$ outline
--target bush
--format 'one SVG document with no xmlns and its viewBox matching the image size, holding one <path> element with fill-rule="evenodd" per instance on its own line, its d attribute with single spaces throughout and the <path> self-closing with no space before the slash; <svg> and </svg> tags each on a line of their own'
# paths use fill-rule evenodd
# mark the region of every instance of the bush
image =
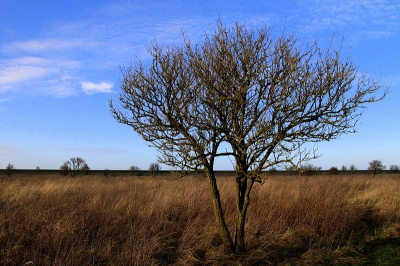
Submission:
<svg viewBox="0 0 400 266">
<path fill-rule="evenodd" d="M 337 167 L 331 167 L 329 170 L 330 173 L 334 175 L 338 175 L 339 173 L 339 171 Z"/>
<path fill-rule="evenodd" d="M 109 169 L 105 169 L 103 172 L 103 175 L 106 177 L 108 177 L 110 173 L 110 170 Z"/>
</svg>

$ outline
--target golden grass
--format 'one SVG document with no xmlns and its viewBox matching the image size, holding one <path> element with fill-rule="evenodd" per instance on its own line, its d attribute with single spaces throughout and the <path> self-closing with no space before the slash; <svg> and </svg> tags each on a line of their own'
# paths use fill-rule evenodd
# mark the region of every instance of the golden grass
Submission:
<svg viewBox="0 0 400 266">
<path fill-rule="evenodd" d="M 144 178 L 87 176 L 75 178 L 56 176 L 0 177 L 0 265 L 222 265 L 240 264 L 244 265 L 293 264 L 297 265 L 322 262 L 329 256 L 341 258 L 343 250 L 354 248 L 373 238 L 400 237 L 400 175 L 382 175 L 375 177 L 360 175 L 340 176 L 271 176 L 263 186 L 256 185 L 252 194 L 246 230 L 247 255 L 233 256 L 224 252 L 215 224 L 207 180 L 199 177 L 189 177 L 178 180 Z M 221 176 L 218 180 L 228 225 L 233 233 L 235 214 L 234 179 Z"/>
</svg>

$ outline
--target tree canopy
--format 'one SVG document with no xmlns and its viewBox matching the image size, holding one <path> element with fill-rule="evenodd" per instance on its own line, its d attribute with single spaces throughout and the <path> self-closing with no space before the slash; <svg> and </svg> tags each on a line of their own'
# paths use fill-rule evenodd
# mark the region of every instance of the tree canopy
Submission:
<svg viewBox="0 0 400 266">
<path fill-rule="evenodd" d="M 110 110 L 116 120 L 131 127 L 159 151 L 159 162 L 187 172 L 201 169 L 206 172 L 210 183 L 217 222 L 223 241 L 233 251 L 244 251 L 244 226 L 252 188 L 255 182 L 262 182 L 262 171 L 278 164 L 290 164 L 296 167 L 316 156 L 313 149 L 304 149 L 304 143 L 331 140 L 345 133 L 352 133 L 366 103 L 376 102 L 386 96 L 387 88 L 377 95 L 384 85 L 359 72 L 350 56 L 341 56 L 341 47 L 335 49 L 332 45 L 326 50 L 321 50 L 316 43 L 300 44 L 295 34 L 285 32 L 276 38 L 269 27 L 252 28 L 238 23 L 228 28 L 219 20 L 216 31 L 206 34 L 203 42 L 195 43 L 184 34 L 184 45 L 174 45 L 168 46 L 155 43 L 148 49 L 153 60 L 148 66 L 139 60 L 122 69 L 123 78 L 118 97 L 119 107 L 110 99 Z M 226 226 L 214 172 L 215 159 L 221 156 L 231 156 L 235 164 L 236 177 L 237 221 L 234 241 Z M 221 144 L 228 144 L 230 149 L 221 149 Z M 128 112 L 120 111 L 121 107 Z"/>
</svg>

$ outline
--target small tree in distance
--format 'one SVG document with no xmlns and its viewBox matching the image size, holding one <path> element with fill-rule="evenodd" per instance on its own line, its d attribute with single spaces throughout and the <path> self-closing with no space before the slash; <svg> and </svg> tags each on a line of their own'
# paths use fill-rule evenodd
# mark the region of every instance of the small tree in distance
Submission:
<svg viewBox="0 0 400 266">
<path fill-rule="evenodd" d="M 394 172 L 397 173 L 398 173 L 400 169 L 399 165 L 390 165 L 390 168 L 389 169 Z"/>
<path fill-rule="evenodd" d="M 149 167 L 149 171 L 150 173 L 153 178 L 158 174 L 161 169 L 161 168 L 160 164 L 156 162 L 157 163 L 151 163 Z"/>
<path fill-rule="evenodd" d="M 376 174 L 380 172 L 386 168 L 383 164 L 381 160 L 374 160 L 370 162 L 369 161 L 369 165 L 368 170 L 371 170 L 373 173 L 373 179 L 376 175 Z"/>
<path fill-rule="evenodd" d="M 61 173 L 62 175 L 66 175 L 69 173 L 71 177 L 75 177 L 81 173 L 83 173 L 88 174 L 90 169 L 88 165 L 85 160 L 79 157 L 73 157 L 68 161 L 64 162 L 62 166 L 60 167 Z"/>
<path fill-rule="evenodd" d="M 83 174 L 84 173 L 85 175 L 89 175 L 90 173 L 90 168 L 86 162 L 85 162 L 82 167 L 81 169 Z"/>
<path fill-rule="evenodd" d="M 5 170 L 6 168 L 6 174 L 7 176 L 11 176 L 13 173 L 15 169 L 14 165 L 10 163 L 6 166 Z"/>
<path fill-rule="evenodd" d="M 339 171 L 337 167 L 331 167 L 329 170 L 330 173 L 334 175 L 338 175 L 339 173 Z"/>
<path fill-rule="evenodd" d="M 344 165 L 342 165 L 341 170 L 344 174 L 345 173 L 347 172 L 347 167 Z"/>
<path fill-rule="evenodd" d="M 69 167 L 67 162 L 64 162 L 60 167 L 60 174 L 64 176 L 68 175 L 69 171 Z"/>
<path fill-rule="evenodd" d="M 311 164 L 305 164 L 307 165 L 303 166 L 301 170 L 302 170 L 302 174 L 305 174 L 310 176 L 315 174 L 320 171 L 321 171 L 322 167 L 318 167 Z"/>
<path fill-rule="evenodd" d="M 138 175 L 139 177 L 140 173 L 140 168 L 137 166 L 133 165 L 131 166 L 130 166 L 128 170 L 129 170 L 130 174 L 134 175 Z"/>
<path fill-rule="evenodd" d="M 349 169 L 352 174 L 355 174 L 355 171 L 357 171 L 357 167 L 353 164 L 351 165 L 350 165 Z"/>
<path fill-rule="evenodd" d="M 315 149 L 305 149 L 305 143 L 327 141 L 346 133 L 352 133 L 365 104 L 381 100 L 387 93 L 386 88 L 379 97 L 375 95 L 383 88 L 381 84 L 360 73 L 350 57 L 342 57 L 341 50 L 331 46 L 325 51 L 318 47 L 316 42 L 306 45 L 300 43 L 294 33 L 284 32 L 281 36 L 273 37 L 270 28 L 248 28 L 238 23 L 229 28 L 218 21 L 216 30 L 205 36 L 204 41 L 195 44 L 184 34 L 184 45 L 165 46 L 155 43 L 148 49 L 153 61 L 147 66 L 138 60 L 133 65 L 122 70 L 123 77 L 118 98 L 121 107 L 128 111 L 124 113 L 111 99 L 109 104 L 112 115 L 119 122 L 130 126 L 147 141 L 159 151 L 159 162 L 181 170 L 183 174 L 202 169 L 208 177 L 216 221 L 222 241 L 233 252 L 245 252 L 245 227 L 251 192 L 255 183 L 263 183 L 263 173 L 275 165 L 289 164 L 297 168 L 317 156 Z M 234 232 L 230 232 L 226 223 L 214 170 L 215 158 L 227 156 L 235 162 L 236 202 L 236 222 Z M 222 145 L 227 145 L 230 149 L 222 149 Z"/>
</svg>

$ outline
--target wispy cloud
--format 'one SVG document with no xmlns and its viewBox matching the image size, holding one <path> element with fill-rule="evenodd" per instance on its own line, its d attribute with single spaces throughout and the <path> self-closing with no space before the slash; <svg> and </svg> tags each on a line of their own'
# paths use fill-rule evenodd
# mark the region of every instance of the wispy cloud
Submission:
<svg viewBox="0 0 400 266">
<path fill-rule="evenodd" d="M 108 93 L 112 92 L 111 89 L 114 85 L 113 83 L 109 82 L 94 83 L 90 82 L 80 82 L 81 86 L 83 90 L 86 94 L 91 95 L 97 93 Z"/>
<path fill-rule="evenodd" d="M 78 84 L 77 79 L 64 77 L 70 77 L 81 68 L 78 62 L 74 61 L 58 59 L 28 56 L 22 56 L 17 58 L 0 61 L 0 91 L 7 91 L 37 93 L 42 93 L 62 97 L 74 95 L 74 88 L 73 81 Z"/>
<path fill-rule="evenodd" d="M 22 151 L 22 150 L 11 145 L 4 145 L 0 144 L 0 155 L 3 156 L 11 156 L 20 155 Z"/>
<path fill-rule="evenodd" d="M 52 24 L 42 31 L 46 32 L 45 36 L 34 39 L 20 40 L 0 45 L 0 51 L 9 57 L 0 61 L 0 92 L 8 91 L 16 93 L 23 92 L 46 94 L 62 97 L 77 95 L 81 91 L 88 95 L 96 93 L 107 93 L 111 91 L 118 78 L 116 75 L 113 81 L 113 74 L 118 75 L 120 66 L 129 65 L 136 55 L 145 61 L 150 58 L 145 48 L 153 41 L 156 40 L 162 43 L 171 43 L 175 41 L 181 41 L 181 30 L 186 30 L 191 38 L 204 32 L 204 25 L 208 25 L 212 21 L 201 16 L 188 18 L 181 17 L 177 18 L 167 15 L 153 16 L 155 10 L 172 9 L 169 5 L 162 3 L 150 3 L 148 7 L 128 2 L 120 2 L 118 3 L 109 3 L 93 10 L 90 16 L 84 19 Z M 96 76 L 106 76 L 107 82 L 89 82 Z M 137 14 L 140 10 L 140 16 L 131 16 Z"/>
<path fill-rule="evenodd" d="M 26 81 L 26 80 L 34 78 L 42 77 L 46 75 L 50 72 L 49 70 L 39 66 L 24 66 L 18 65 L 20 66 L 14 66 L 5 68 L 1 70 L 0 71 L 0 86 L 18 82 Z"/>
<path fill-rule="evenodd" d="M 296 18 L 300 22 L 302 27 L 306 27 L 311 31 L 325 30 L 351 32 L 354 38 L 369 38 L 385 37 L 390 35 L 399 33 L 400 25 L 400 3 L 397 1 L 368 0 L 362 1 L 346 1 L 326 0 L 322 1 L 318 0 L 299 0 L 301 6 L 306 7 L 306 15 L 300 13 Z"/>
<path fill-rule="evenodd" d="M 62 50 L 80 48 L 85 48 L 94 47 L 96 44 L 82 40 L 76 39 L 71 40 L 55 39 L 35 40 L 19 41 L 15 42 L 5 45 L 4 50 L 8 52 L 41 52 L 55 50 Z"/>
<path fill-rule="evenodd" d="M 82 91 L 87 94 L 111 92 L 114 83 L 108 82 L 93 83 L 88 81 L 97 76 L 106 76 L 105 80 L 116 82 L 112 75 L 118 75 L 119 66 L 127 65 L 138 55 L 143 61 L 150 60 L 146 48 L 154 39 L 161 43 L 178 43 L 182 41 L 181 30 L 185 31 L 193 41 L 201 40 L 205 31 L 215 28 L 216 13 L 204 14 L 177 17 L 170 15 L 172 7 L 164 3 L 157 2 L 141 5 L 127 1 L 117 3 L 111 2 L 92 11 L 92 15 L 83 19 L 54 24 L 45 29 L 46 35 L 41 38 L 15 41 L 1 45 L 0 51 L 9 56 L 7 60 L 0 60 L 0 91 L 24 91 L 28 87 L 32 91 L 62 97 L 76 95 Z M 312 36 L 316 33 L 344 31 L 343 35 L 358 39 L 377 38 L 400 32 L 400 3 L 393 1 L 368 0 L 364 1 L 308 0 L 297 0 L 288 12 L 287 19 Z M 286 20 L 286 15 L 279 16 L 273 10 L 268 13 L 254 15 L 238 12 L 240 20 L 252 24 L 267 22 L 283 24 Z M 226 24 L 235 21 L 237 17 L 224 14 L 222 18 Z M 169 12 L 160 12 L 160 16 L 154 16 L 154 13 L 165 9 Z"/>
</svg>

